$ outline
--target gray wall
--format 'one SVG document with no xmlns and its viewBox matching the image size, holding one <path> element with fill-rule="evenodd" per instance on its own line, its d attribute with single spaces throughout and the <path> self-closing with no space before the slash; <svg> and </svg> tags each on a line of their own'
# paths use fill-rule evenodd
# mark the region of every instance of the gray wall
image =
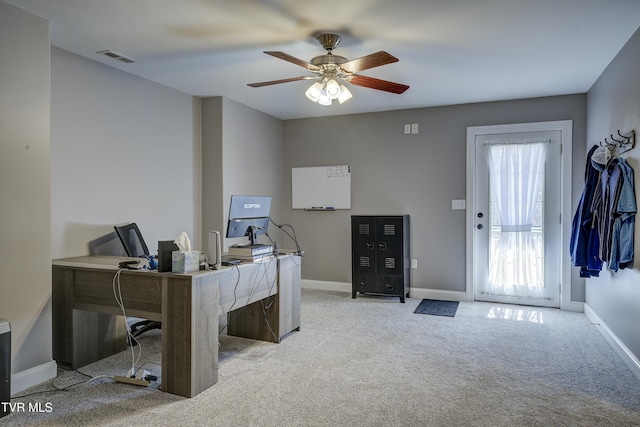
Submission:
<svg viewBox="0 0 640 427">
<path fill-rule="evenodd" d="M 225 215 L 223 202 L 224 198 L 224 191 L 223 132 L 223 97 L 212 97 L 202 99 L 202 164 L 203 182 L 202 205 L 202 241 L 207 244 L 209 230 L 220 231 L 224 235 L 224 223 Z"/>
<path fill-rule="evenodd" d="M 13 377 L 12 388 L 15 392 L 30 382 L 46 380 L 56 373 L 51 357 L 51 315 L 50 298 L 51 276 L 51 229 L 50 214 L 51 208 L 49 127 L 50 123 L 49 38 L 49 24 L 44 20 L 0 1 L 0 102 L 0 193 L 2 197 L 0 227 L 3 244 L 0 248 L 0 316 L 10 321 L 12 329 L 12 373 L 22 373 Z"/>
<path fill-rule="evenodd" d="M 203 239 L 204 243 L 209 230 L 219 230 L 223 236 L 223 250 L 231 244 L 244 243 L 244 239 L 224 239 L 226 230 L 231 195 L 265 195 L 272 196 L 271 214 L 274 219 L 280 217 L 280 208 L 283 198 L 282 184 L 283 180 L 283 140 L 282 121 L 266 114 L 224 97 L 213 97 L 202 99 L 203 143 L 202 158 L 203 180 Z M 280 240 L 282 233 L 270 226 L 269 234 L 272 238 Z M 263 235 L 259 241 L 268 242 Z"/>
<path fill-rule="evenodd" d="M 634 130 L 640 132 L 640 50 L 640 30 L 638 30 L 593 86 L 588 95 L 588 122 L 586 147 L 590 147 L 619 130 L 623 132 Z M 605 268 L 598 278 L 588 279 L 586 285 L 586 303 L 617 337 L 640 360 L 640 337 L 638 326 L 640 322 L 640 276 L 637 259 L 635 268 L 614 273 Z M 640 185 L 640 144 L 636 141 L 636 148 L 622 155 L 635 170 L 635 178 L 636 198 L 639 203 L 638 192 Z M 640 230 L 636 219 L 635 238 L 636 253 L 640 245 Z"/>
<path fill-rule="evenodd" d="M 51 69 L 52 93 L 51 157 L 52 217 L 52 258 L 89 254 L 89 244 L 102 242 L 102 237 L 108 236 L 97 251 L 122 253 L 122 248 L 113 232 L 113 225 L 134 222 L 139 225 L 150 251 L 156 253 L 158 240 L 173 240 L 183 231 L 187 232 L 195 249 L 200 249 L 201 224 L 200 101 L 194 97 L 87 59 L 64 50 L 52 48 Z M 109 247 L 109 234 L 116 247 Z"/>
<path fill-rule="evenodd" d="M 581 190 L 586 122 L 586 95 L 574 95 L 509 101 L 406 110 L 321 118 L 292 120 L 284 122 L 284 151 L 286 220 L 295 226 L 301 245 L 306 252 L 303 274 L 304 279 L 351 283 L 350 238 L 350 214 L 411 214 L 411 257 L 417 260 L 419 268 L 412 270 L 411 288 L 465 292 L 465 210 L 451 210 L 451 200 L 466 198 L 466 127 L 473 126 L 563 120 L 573 120 L 574 166 L 577 171 L 572 198 L 576 203 Z M 352 209 L 333 212 L 308 212 L 291 209 L 291 167 L 337 165 L 352 164 Z M 583 285 L 576 279 L 572 291 L 573 300 L 583 301 Z M 403 126 L 408 123 L 419 123 L 419 135 L 405 135 Z"/>
</svg>

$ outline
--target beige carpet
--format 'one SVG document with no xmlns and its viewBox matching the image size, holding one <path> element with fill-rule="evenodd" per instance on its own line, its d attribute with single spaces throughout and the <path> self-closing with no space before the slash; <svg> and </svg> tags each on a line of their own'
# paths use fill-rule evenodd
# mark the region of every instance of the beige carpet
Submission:
<svg viewBox="0 0 640 427">
<path fill-rule="evenodd" d="M 412 313 L 421 300 L 409 299 L 402 305 L 397 298 L 361 297 L 352 300 L 350 294 L 302 290 L 302 329 L 278 344 L 221 336 L 219 383 L 194 398 L 187 399 L 159 391 L 161 379 L 147 388 L 125 385 L 103 377 L 80 389 L 38 393 L 53 388 L 50 382 L 19 394 L 36 393 L 22 398 L 15 396 L 12 401 L 44 407 L 46 412 L 16 412 L 0 420 L 3 425 L 82 426 L 499 426 L 640 426 L 640 383 L 584 315 L 549 309 L 462 301 L 454 318 Z M 123 375 L 131 365 L 131 354 L 125 352 L 80 369 L 90 375 Z M 145 335 L 140 365 L 161 378 L 159 333 Z M 63 387 L 83 379 L 75 372 L 63 372 L 58 384 Z"/>
</svg>

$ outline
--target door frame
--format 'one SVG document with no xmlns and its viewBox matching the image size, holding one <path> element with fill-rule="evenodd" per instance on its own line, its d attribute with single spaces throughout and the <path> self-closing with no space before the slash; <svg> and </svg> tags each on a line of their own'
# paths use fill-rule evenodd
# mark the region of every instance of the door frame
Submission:
<svg viewBox="0 0 640 427">
<path fill-rule="evenodd" d="M 475 263 L 473 250 L 475 243 L 474 223 L 475 201 L 475 166 L 476 162 L 475 149 L 476 136 L 482 135 L 550 131 L 560 131 L 561 135 L 562 156 L 561 163 L 561 226 L 562 234 L 560 242 L 561 263 L 560 270 L 560 309 L 581 312 L 583 308 L 583 303 L 571 301 L 571 266 L 569 249 L 569 243 L 571 228 L 571 180 L 572 158 L 572 119 L 562 121 L 554 121 L 467 127 L 466 168 L 467 175 L 466 186 L 466 295 L 467 301 L 474 301 L 475 289 L 474 267 Z"/>
</svg>

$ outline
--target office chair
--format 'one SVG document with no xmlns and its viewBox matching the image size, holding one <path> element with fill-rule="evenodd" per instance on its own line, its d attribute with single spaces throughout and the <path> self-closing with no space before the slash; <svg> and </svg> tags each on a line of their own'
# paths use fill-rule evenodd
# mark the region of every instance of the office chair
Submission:
<svg viewBox="0 0 640 427">
<path fill-rule="evenodd" d="M 119 238 L 128 257 L 148 257 L 150 256 L 148 248 L 136 223 L 132 223 L 124 226 L 114 226 L 115 231 Z M 136 337 L 152 329 L 161 329 L 161 322 L 148 320 L 142 320 L 131 325 L 130 332 L 133 337 Z M 135 345 L 135 342 L 129 341 L 129 345 Z"/>
<path fill-rule="evenodd" d="M 149 256 L 148 248 L 136 223 L 132 223 L 124 226 L 113 226 L 123 246 L 128 257 L 144 257 Z"/>
</svg>

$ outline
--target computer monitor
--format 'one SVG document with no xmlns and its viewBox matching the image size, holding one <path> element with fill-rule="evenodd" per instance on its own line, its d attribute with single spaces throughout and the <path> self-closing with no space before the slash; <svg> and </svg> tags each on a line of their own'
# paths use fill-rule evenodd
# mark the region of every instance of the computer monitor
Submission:
<svg viewBox="0 0 640 427">
<path fill-rule="evenodd" d="M 271 200 L 271 196 L 248 196 L 232 195 L 231 200 L 226 237 L 228 238 L 249 237 L 251 246 L 257 244 L 257 235 L 266 234 L 268 230 Z"/>
</svg>

